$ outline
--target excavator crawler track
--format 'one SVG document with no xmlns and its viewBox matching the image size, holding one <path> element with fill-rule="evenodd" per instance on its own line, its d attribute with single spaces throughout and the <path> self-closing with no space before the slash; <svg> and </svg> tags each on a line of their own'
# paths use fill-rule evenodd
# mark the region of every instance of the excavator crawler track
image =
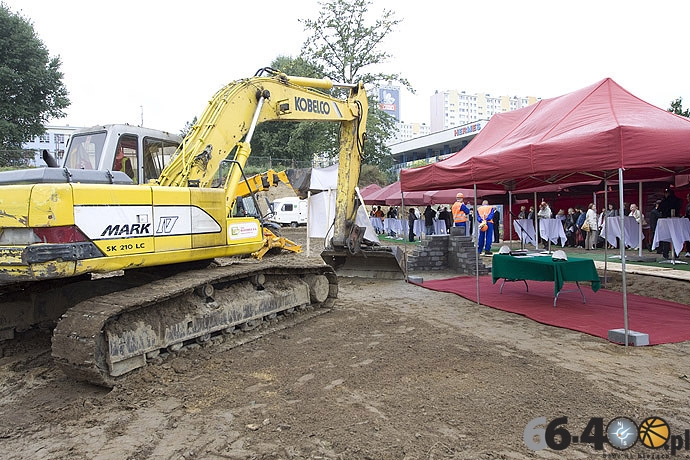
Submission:
<svg viewBox="0 0 690 460">
<path fill-rule="evenodd" d="M 296 312 L 332 308 L 338 293 L 337 276 L 331 267 L 322 264 L 292 261 L 286 262 L 274 261 L 258 263 L 254 261 L 240 262 L 225 266 L 183 272 L 133 288 L 86 300 L 69 309 L 61 318 L 53 332 L 52 353 L 55 360 L 70 377 L 111 388 L 129 373 L 160 357 L 161 353 L 174 353 L 189 344 L 204 344 L 234 336 L 237 330 L 249 330 L 262 323 L 272 323 L 282 316 Z"/>
</svg>

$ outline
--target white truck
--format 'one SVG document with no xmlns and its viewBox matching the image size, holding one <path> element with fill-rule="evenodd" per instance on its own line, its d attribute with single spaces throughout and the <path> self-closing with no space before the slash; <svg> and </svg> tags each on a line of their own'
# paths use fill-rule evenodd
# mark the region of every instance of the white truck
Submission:
<svg viewBox="0 0 690 460">
<path fill-rule="evenodd" d="M 308 213 L 307 200 L 301 199 L 297 197 L 285 197 L 276 199 L 272 203 L 273 216 L 270 220 L 282 226 L 298 227 L 298 226 L 307 224 L 307 217 Z"/>
</svg>

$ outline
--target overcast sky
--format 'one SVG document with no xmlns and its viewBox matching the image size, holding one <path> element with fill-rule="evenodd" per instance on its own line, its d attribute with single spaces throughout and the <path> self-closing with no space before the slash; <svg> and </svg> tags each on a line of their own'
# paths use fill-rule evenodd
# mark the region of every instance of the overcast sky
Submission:
<svg viewBox="0 0 690 460">
<path fill-rule="evenodd" d="M 519 0 L 470 1 L 430 0 L 415 2 L 375 0 L 369 11 L 371 22 L 382 8 L 392 9 L 403 22 L 382 46 L 395 56 L 382 70 L 399 73 L 408 78 L 418 94 L 401 93 L 401 119 L 407 122 L 429 122 L 429 100 L 434 91 L 453 89 L 494 95 L 556 97 L 610 77 L 637 97 L 666 110 L 676 98 L 683 97 L 685 109 L 690 107 L 690 64 L 688 60 L 687 25 L 690 12 L 689 1 L 589 0 Z M 111 2 L 71 0 L 2 0 L 9 8 L 31 20 L 38 35 L 53 56 L 59 55 L 71 103 L 66 118 L 52 121 L 57 125 L 86 126 L 109 123 L 142 124 L 154 128 L 179 132 L 186 122 L 201 114 L 212 94 L 230 81 L 249 77 L 280 55 L 297 57 L 307 34 L 297 19 L 318 17 L 319 4 L 316 0 L 284 1 L 196 1 L 122 0 Z"/>
</svg>

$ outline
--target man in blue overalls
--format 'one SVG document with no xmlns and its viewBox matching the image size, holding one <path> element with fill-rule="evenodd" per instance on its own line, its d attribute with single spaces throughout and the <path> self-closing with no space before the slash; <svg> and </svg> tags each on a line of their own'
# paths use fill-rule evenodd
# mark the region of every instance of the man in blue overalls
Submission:
<svg viewBox="0 0 690 460">
<path fill-rule="evenodd" d="M 493 217 L 495 212 L 495 208 L 489 205 L 487 200 L 484 200 L 481 206 L 477 207 L 477 220 L 479 228 L 478 247 L 478 252 L 481 254 L 483 246 L 485 255 L 491 255 L 491 247 L 493 239 Z"/>
</svg>

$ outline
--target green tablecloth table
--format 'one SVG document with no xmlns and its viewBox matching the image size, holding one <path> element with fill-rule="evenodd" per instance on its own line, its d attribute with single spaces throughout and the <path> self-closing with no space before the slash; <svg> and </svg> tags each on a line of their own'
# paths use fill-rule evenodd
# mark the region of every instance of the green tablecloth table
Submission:
<svg viewBox="0 0 690 460">
<path fill-rule="evenodd" d="M 584 302 L 586 301 L 579 285 L 579 281 L 589 281 L 594 292 L 600 289 L 600 279 L 592 259 L 569 257 L 567 261 L 559 260 L 554 260 L 549 256 L 516 256 L 497 254 L 492 257 L 492 277 L 494 285 L 500 279 L 507 281 L 524 281 L 526 285 L 526 280 L 545 281 L 554 281 L 554 307 L 565 282 L 575 282 Z"/>
</svg>

